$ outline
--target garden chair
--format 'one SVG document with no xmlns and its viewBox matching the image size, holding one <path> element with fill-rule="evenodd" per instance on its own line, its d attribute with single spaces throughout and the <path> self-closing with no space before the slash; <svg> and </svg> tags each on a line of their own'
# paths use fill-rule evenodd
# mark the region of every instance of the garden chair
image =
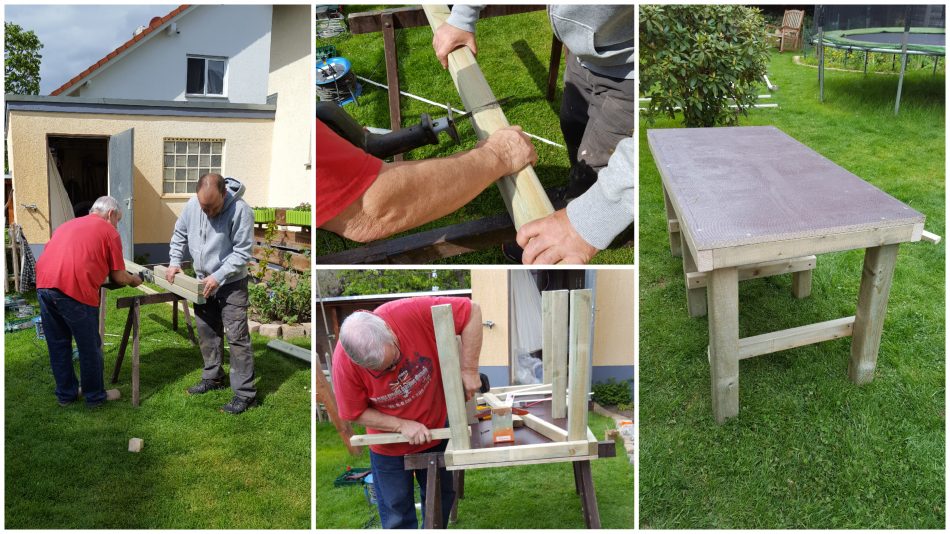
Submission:
<svg viewBox="0 0 950 534">
<path fill-rule="evenodd" d="M 778 43 L 780 53 L 786 50 L 796 50 L 801 48 L 803 44 L 803 32 L 804 18 L 805 14 L 804 10 L 786 10 L 784 14 L 781 27 L 774 30 L 774 32 L 770 32 L 768 37 Z"/>
</svg>

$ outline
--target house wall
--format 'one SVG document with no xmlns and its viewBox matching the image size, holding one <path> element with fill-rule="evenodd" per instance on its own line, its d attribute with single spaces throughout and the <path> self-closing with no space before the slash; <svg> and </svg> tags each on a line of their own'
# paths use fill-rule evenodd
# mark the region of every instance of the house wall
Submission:
<svg viewBox="0 0 950 534">
<path fill-rule="evenodd" d="M 594 322 L 594 342 L 592 352 L 592 382 L 597 383 L 612 378 L 619 380 L 634 379 L 636 318 L 634 307 L 636 297 L 635 286 L 635 271 L 631 269 L 601 269 L 596 271 L 596 282 L 594 292 L 595 317 Z"/>
<path fill-rule="evenodd" d="M 268 206 L 293 207 L 303 202 L 312 203 L 315 183 L 312 167 L 313 143 L 312 132 L 314 125 L 312 108 L 314 103 L 310 76 L 312 69 L 312 40 L 310 36 L 310 5 L 290 5 L 273 7 L 272 38 L 270 52 L 270 73 L 268 79 L 268 94 L 277 94 L 277 102 L 273 137 Z"/>
<path fill-rule="evenodd" d="M 505 385 L 509 383 L 509 302 L 509 287 L 507 271 L 502 269 L 472 269 L 471 274 L 472 298 L 481 308 L 483 322 L 491 320 L 494 324 L 493 328 L 482 327 L 483 338 L 479 361 L 480 372 L 487 374 L 492 385 Z"/>
<path fill-rule="evenodd" d="M 208 101 L 259 104 L 266 103 L 271 41 L 271 5 L 200 5 L 175 19 L 179 33 L 169 33 L 162 29 L 140 42 L 111 64 L 97 72 L 84 84 L 67 95 L 93 98 L 117 98 L 147 100 Z M 226 97 L 185 97 L 186 77 L 186 58 L 188 54 L 228 57 L 225 85 Z"/>
<path fill-rule="evenodd" d="M 134 177 L 133 232 L 137 253 L 150 252 L 152 261 L 160 261 L 167 256 L 167 245 L 176 220 L 190 195 L 162 195 L 163 140 L 167 137 L 210 138 L 225 139 L 222 174 L 241 178 L 247 188 L 244 198 L 251 206 L 266 205 L 268 190 L 268 172 L 270 165 L 270 141 L 273 133 L 273 121 L 269 119 L 242 119 L 199 117 L 174 117 L 11 111 L 8 115 L 8 148 L 10 168 L 14 183 L 16 207 L 16 221 L 22 225 L 27 239 L 33 245 L 45 244 L 50 238 L 46 136 L 93 135 L 113 135 L 134 127 Z M 39 209 L 35 211 L 23 209 L 23 204 L 35 204 Z"/>
</svg>

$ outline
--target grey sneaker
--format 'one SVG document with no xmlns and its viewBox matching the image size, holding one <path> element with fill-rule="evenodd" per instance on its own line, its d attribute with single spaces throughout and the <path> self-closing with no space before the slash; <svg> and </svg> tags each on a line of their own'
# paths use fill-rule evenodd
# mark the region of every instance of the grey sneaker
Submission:
<svg viewBox="0 0 950 534">
<path fill-rule="evenodd" d="M 221 408 L 222 412 L 228 413 L 235 415 L 242 413 L 256 404 L 256 398 L 246 398 L 235 395 L 232 400 Z"/>
<path fill-rule="evenodd" d="M 222 380 L 217 380 L 201 379 L 198 383 L 188 388 L 187 393 L 191 395 L 197 395 L 206 393 L 213 390 L 223 389 L 227 387 Z"/>
</svg>

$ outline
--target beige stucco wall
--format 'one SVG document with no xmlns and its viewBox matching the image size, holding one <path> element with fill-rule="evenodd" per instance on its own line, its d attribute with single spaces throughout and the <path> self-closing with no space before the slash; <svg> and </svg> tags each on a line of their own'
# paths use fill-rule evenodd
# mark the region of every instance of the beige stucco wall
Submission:
<svg viewBox="0 0 950 534">
<path fill-rule="evenodd" d="M 472 298 L 481 308 L 483 321 L 494 321 L 494 326 L 490 329 L 483 326 L 483 338 L 479 364 L 485 366 L 509 366 L 509 284 L 507 271 L 502 269 L 473 269 L 471 272 Z"/>
<path fill-rule="evenodd" d="M 271 39 L 270 72 L 268 82 L 268 93 L 278 95 L 273 136 L 273 155 L 270 171 L 269 206 L 292 207 L 304 202 L 313 203 L 315 181 L 312 167 L 314 114 L 313 82 L 309 79 L 313 65 L 311 55 L 313 49 L 310 28 L 311 18 L 309 5 L 274 6 L 273 13 Z"/>
<path fill-rule="evenodd" d="M 635 343 L 636 317 L 634 312 L 635 292 L 635 274 L 633 268 L 620 270 L 606 269 L 596 270 L 594 344 L 592 357 L 594 366 L 625 365 L 633 365 L 635 361 Z"/>
<path fill-rule="evenodd" d="M 273 129 L 273 121 L 269 119 L 235 119 L 200 117 L 174 117 L 13 111 L 9 113 L 8 137 L 9 161 L 15 192 L 17 222 L 23 226 L 25 235 L 31 244 L 45 244 L 50 236 L 46 136 L 113 135 L 134 127 L 134 218 L 133 235 L 136 243 L 168 243 L 176 219 L 190 195 L 162 195 L 163 138 L 219 138 L 225 141 L 222 173 L 240 179 L 248 187 L 244 197 L 251 206 L 267 205 Z M 26 210 L 21 205 L 34 203 L 39 207 L 37 211 Z"/>
</svg>

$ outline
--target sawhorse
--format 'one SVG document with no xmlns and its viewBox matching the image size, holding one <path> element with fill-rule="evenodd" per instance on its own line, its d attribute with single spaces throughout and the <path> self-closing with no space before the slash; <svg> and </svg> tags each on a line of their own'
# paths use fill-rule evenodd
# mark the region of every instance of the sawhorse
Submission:
<svg viewBox="0 0 950 534">
<path fill-rule="evenodd" d="M 199 345 L 195 336 L 187 300 L 182 297 L 172 293 L 157 293 L 145 295 L 117 298 L 116 303 L 116 309 L 129 308 L 129 311 L 112 378 L 112 384 L 117 383 L 127 347 L 131 335 L 132 341 L 132 405 L 137 408 L 140 404 L 140 312 L 141 306 L 151 304 L 171 302 L 173 307 L 172 322 L 172 328 L 177 331 L 178 327 L 178 305 L 181 301 L 188 332 L 189 338 L 194 345 Z"/>
</svg>

